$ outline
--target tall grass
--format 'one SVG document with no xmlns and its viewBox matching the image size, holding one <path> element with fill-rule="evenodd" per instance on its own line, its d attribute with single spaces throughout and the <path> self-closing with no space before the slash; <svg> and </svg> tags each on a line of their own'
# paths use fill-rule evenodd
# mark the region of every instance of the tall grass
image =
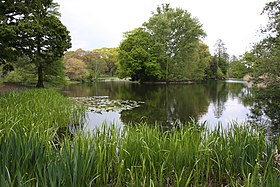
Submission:
<svg viewBox="0 0 280 187">
<path fill-rule="evenodd" d="M 266 141 L 264 131 L 245 125 L 234 125 L 226 131 L 220 128 L 211 131 L 194 122 L 187 124 L 182 128 L 163 131 L 160 127 L 143 124 L 128 126 L 121 130 L 116 128 L 103 126 L 93 133 L 80 131 L 73 135 L 65 133 L 63 138 L 55 139 L 58 129 L 68 127 L 70 118 L 78 120 L 83 110 L 70 101 L 54 91 L 50 90 L 34 90 L 32 91 L 14 92 L 0 96 L 1 105 L 0 118 L 1 122 L 0 135 L 0 186 L 106 186 L 276 186 L 280 184 L 279 164 L 275 162 L 275 146 Z"/>
<path fill-rule="evenodd" d="M 16 91 L 10 92 L 0 95 L 0 129 L 11 130 L 19 127 L 26 130 L 31 130 L 39 128 L 41 132 L 52 130 L 69 126 L 69 122 L 77 123 L 83 112 L 83 108 L 77 105 L 72 101 L 53 90 L 48 90 L 39 89 L 35 90 Z"/>
</svg>

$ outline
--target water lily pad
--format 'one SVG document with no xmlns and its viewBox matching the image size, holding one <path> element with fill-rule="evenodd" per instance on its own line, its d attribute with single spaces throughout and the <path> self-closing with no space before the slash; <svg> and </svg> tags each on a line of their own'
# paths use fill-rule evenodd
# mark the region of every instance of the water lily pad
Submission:
<svg viewBox="0 0 280 187">
<path fill-rule="evenodd" d="M 132 110 L 133 108 L 140 107 L 140 106 L 145 103 L 141 101 L 127 100 L 112 100 L 107 96 L 94 96 L 90 97 L 71 97 L 78 102 L 82 103 L 87 106 L 88 106 L 88 110 L 95 113 L 109 112 L 111 111 L 116 112 L 120 112 L 124 110 Z"/>
</svg>

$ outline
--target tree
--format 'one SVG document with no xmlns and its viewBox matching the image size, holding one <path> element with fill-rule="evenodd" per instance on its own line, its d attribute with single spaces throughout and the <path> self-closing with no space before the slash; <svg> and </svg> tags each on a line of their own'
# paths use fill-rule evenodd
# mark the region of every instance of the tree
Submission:
<svg viewBox="0 0 280 187">
<path fill-rule="evenodd" d="M 254 46 L 254 51 L 253 49 L 254 55 L 258 58 L 255 64 L 254 71 L 255 69 L 255 76 L 258 82 L 266 83 L 264 84 L 269 85 L 274 85 L 280 87 L 280 49 L 280 17 L 279 19 L 280 11 L 280 1 L 278 0 L 268 3 L 267 3 L 263 11 L 263 15 L 265 12 L 269 18 L 269 22 L 266 28 L 262 31 L 267 37 Z"/>
<path fill-rule="evenodd" d="M 44 87 L 44 74 L 46 65 L 54 65 L 53 62 L 58 62 L 59 58 L 61 58 L 66 50 L 71 47 L 69 32 L 59 19 L 58 4 L 53 2 L 52 0 L 36 0 L 32 1 L 16 0 L 12 0 L 10 1 L 1 1 L 1 26 L 4 32 L 1 32 L 0 38 L 1 48 L 4 48 L 6 57 L 1 56 L 1 58 L 5 60 L 9 59 L 12 53 L 13 52 L 17 54 L 25 55 L 29 57 L 31 62 L 36 65 L 38 78 L 37 83 L 37 87 Z M 7 41 L 4 33 L 7 31 L 10 41 Z"/>
<path fill-rule="evenodd" d="M 99 49 L 95 49 L 91 51 L 88 51 L 84 56 L 84 58 L 88 60 L 85 61 L 89 70 L 90 74 L 89 80 L 93 80 L 91 79 L 96 80 L 103 74 L 105 74 L 106 68 L 106 63 L 99 51 Z"/>
<path fill-rule="evenodd" d="M 159 51 L 157 57 L 160 62 L 163 73 L 164 71 L 164 76 L 165 80 L 189 80 L 193 78 L 193 74 L 196 70 L 196 63 L 198 63 L 196 60 L 197 49 L 199 46 L 199 39 L 206 35 L 203 30 L 201 25 L 197 19 L 193 18 L 189 12 L 180 8 L 173 9 L 169 7 L 169 4 L 164 4 L 160 7 L 157 7 L 157 11 L 153 13 L 153 15 L 147 22 L 143 24 L 147 31 L 152 34 L 156 43 L 156 47 L 157 47 Z"/>
<path fill-rule="evenodd" d="M 36 68 L 35 64 L 30 63 L 30 61 L 29 57 L 25 56 L 20 56 L 22 57 L 18 57 L 16 61 L 12 62 L 7 62 L 6 65 L 10 63 L 13 68 L 11 71 L 7 71 L 4 75 L 4 80 L 8 82 L 19 82 L 32 83 L 36 82 Z"/>
<path fill-rule="evenodd" d="M 117 68 L 118 54 L 118 49 L 116 48 L 103 48 L 99 49 L 95 49 L 91 51 L 86 51 L 82 49 L 78 49 L 75 51 L 71 51 L 66 53 L 64 60 L 64 62 L 71 58 L 77 59 L 81 61 L 86 64 L 86 68 L 89 74 L 88 75 L 87 73 L 88 77 L 85 77 L 90 80 L 95 79 L 102 75 L 108 75 L 108 74 L 112 76 L 115 74 Z"/>
<path fill-rule="evenodd" d="M 3 67 L 3 80 L 9 82 L 17 82 L 22 83 L 35 84 L 37 80 L 36 71 L 36 66 L 33 62 L 32 64 L 30 58 L 26 56 L 19 56 L 16 61 L 12 62 L 7 62 Z M 65 84 L 66 83 L 64 67 L 63 65 L 62 58 L 58 58 L 56 61 L 52 62 L 52 64 L 50 67 L 48 64 L 44 64 L 44 82 L 52 86 L 60 86 Z"/>
<path fill-rule="evenodd" d="M 86 64 L 83 61 L 76 58 L 66 58 L 68 59 L 64 60 L 65 72 L 67 76 L 68 76 L 70 80 L 74 80 L 79 81 L 84 80 L 89 76 L 89 72 L 88 72 Z"/>
<path fill-rule="evenodd" d="M 17 59 L 15 58 L 18 54 L 18 52 L 15 47 L 16 46 L 17 38 L 18 26 L 16 23 L 15 16 L 12 15 L 19 15 L 23 12 L 21 10 L 16 8 L 16 6 L 13 1 L 1 1 L 0 4 L 0 52 L 1 50 L 0 57 L 0 65 L 8 63 L 6 62 L 9 61 L 13 61 Z M 21 2 L 21 6 L 23 6 L 22 4 Z M 19 2 L 18 5 L 19 7 Z"/>
<path fill-rule="evenodd" d="M 153 13 L 151 18 L 147 22 L 143 23 L 142 28 L 139 28 L 127 33 L 124 40 L 120 46 L 120 68 L 121 76 L 130 76 L 134 75 L 133 79 L 152 80 L 178 81 L 183 80 L 190 80 L 194 79 L 194 75 L 200 67 L 198 64 L 200 61 L 198 53 L 200 45 L 200 40 L 198 40 L 206 35 L 197 19 L 192 18 L 190 13 L 185 10 L 179 8 L 173 9 L 167 4 L 157 8 L 157 11 Z"/>
<path fill-rule="evenodd" d="M 206 67 L 205 72 L 205 79 L 218 79 L 218 65 L 216 57 L 217 58 L 215 55 L 214 57 L 212 57 L 208 67 Z"/>
<path fill-rule="evenodd" d="M 110 76 L 114 76 L 115 73 L 117 68 L 117 64 L 116 66 L 118 59 L 118 49 L 116 48 L 102 48 L 98 50 L 102 58 L 106 64 L 106 72 L 104 73 L 109 73 Z"/>
<path fill-rule="evenodd" d="M 247 52 L 243 54 L 239 60 L 237 57 L 232 58 L 231 63 L 230 61 L 228 73 L 230 77 L 235 78 L 241 79 L 244 78 L 245 75 L 251 75 L 253 71 L 253 65 L 255 61 L 255 58 L 253 53 Z"/>
<path fill-rule="evenodd" d="M 142 82 L 147 81 L 152 81 L 160 79 L 162 75 L 160 64 L 156 60 L 153 50 L 154 46 L 154 42 L 150 34 L 141 28 L 137 28 L 130 32 L 125 33 L 125 39 L 121 43 L 119 47 L 119 61 L 120 67 L 118 73 L 121 78 L 130 77 L 134 80 L 138 80 Z"/>
<path fill-rule="evenodd" d="M 228 75 L 227 74 L 229 63 L 229 56 L 227 52 L 226 52 L 227 50 L 224 43 L 221 39 L 219 39 L 216 41 L 215 48 L 215 55 L 214 61 L 215 59 L 218 66 L 217 73 L 218 74 L 217 77 L 220 78 L 224 78 Z M 224 75 L 219 75 L 219 68 L 222 73 Z"/>
<path fill-rule="evenodd" d="M 67 60 L 69 58 L 75 58 L 81 60 L 86 63 L 87 62 L 89 62 L 91 60 L 92 56 L 88 54 L 90 54 L 90 51 L 86 51 L 80 48 L 75 51 L 70 51 L 66 52 L 65 57 L 64 59 Z"/>
<path fill-rule="evenodd" d="M 252 52 L 254 56 L 253 71 L 255 84 L 260 88 L 256 89 L 255 95 L 253 99 L 254 105 L 252 114 L 256 114 L 256 118 L 264 112 L 271 120 L 271 124 L 275 126 L 277 130 L 279 130 L 280 118 L 280 78 L 280 16 L 280 0 L 276 0 L 269 3 L 264 7 L 263 14 L 267 14 L 269 19 L 269 23 L 262 31 L 265 36 L 263 40 L 258 43 L 254 45 Z"/>
<path fill-rule="evenodd" d="M 205 71 L 209 66 L 211 62 L 212 57 L 209 51 L 209 47 L 207 45 L 200 41 L 199 43 L 199 47 L 197 49 L 197 62 L 199 63 L 196 63 L 197 67 L 193 75 L 196 80 L 200 80 L 204 79 L 206 75 Z"/>
</svg>

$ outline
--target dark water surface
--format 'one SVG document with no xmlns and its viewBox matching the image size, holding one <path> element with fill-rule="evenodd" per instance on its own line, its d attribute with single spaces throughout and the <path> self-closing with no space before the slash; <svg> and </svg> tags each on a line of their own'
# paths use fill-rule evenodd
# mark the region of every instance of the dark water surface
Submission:
<svg viewBox="0 0 280 187">
<path fill-rule="evenodd" d="M 64 88 L 63 91 L 67 96 L 75 97 L 96 96 L 109 96 L 110 99 L 115 100 L 119 99 L 124 100 L 132 100 L 145 102 L 139 108 L 135 108 L 131 110 L 118 112 L 108 112 L 96 113 L 88 112 L 89 124 L 90 128 L 104 123 L 102 122 L 120 124 L 118 125 L 137 122 L 146 122 L 149 124 L 159 123 L 168 127 L 175 124 L 182 125 L 192 118 L 201 122 L 206 121 L 210 128 L 215 127 L 219 122 L 224 126 L 228 126 L 232 121 L 243 122 L 247 119 L 250 114 L 250 104 L 246 101 L 246 97 L 251 94 L 251 90 L 245 82 L 231 81 L 208 81 L 203 83 L 191 84 L 142 84 L 126 82 L 102 82 L 90 84 L 72 84 Z"/>
</svg>

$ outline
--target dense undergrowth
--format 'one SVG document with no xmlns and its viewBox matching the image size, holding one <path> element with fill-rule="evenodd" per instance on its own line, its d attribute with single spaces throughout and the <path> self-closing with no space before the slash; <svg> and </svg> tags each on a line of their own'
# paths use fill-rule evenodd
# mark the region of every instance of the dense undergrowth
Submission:
<svg viewBox="0 0 280 187">
<path fill-rule="evenodd" d="M 186 125 L 182 128 L 175 128 L 165 132 L 159 127 L 145 124 L 127 125 L 122 130 L 112 127 L 103 127 L 93 132 L 76 131 L 74 135 L 68 128 L 76 124 L 82 119 L 84 109 L 56 92 L 52 90 L 26 90 L 28 91 L 10 92 L 0 96 L 0 186 L 101 186 L 276 186 L 280 184 L 280 175 L 279 166 L 275 159 L 275 151 L 280 142 L 273 144 L 266 139 L 263 129 L 256 129 L 245 124 L 234 125 L 229 129 L 225 130 L 218 128 L 212 131 L 193 122 Z"/>
</svg>

